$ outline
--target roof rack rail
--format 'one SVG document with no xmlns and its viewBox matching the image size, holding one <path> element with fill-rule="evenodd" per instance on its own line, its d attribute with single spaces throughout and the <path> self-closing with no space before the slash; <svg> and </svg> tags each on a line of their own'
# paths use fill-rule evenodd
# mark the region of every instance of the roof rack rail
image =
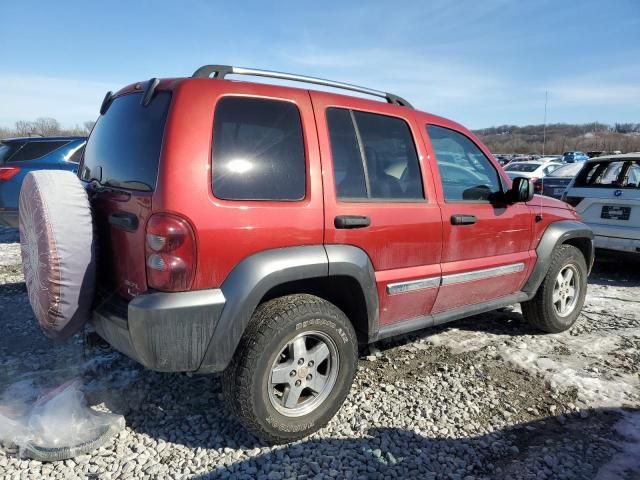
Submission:
<svg viewBox="0 0 640 480">
<path fill-rule="evenodd" d="M 196 70 L 192 76 L 195 78 L 206 78 L 223 79 L 229 74 L 242 75 L 257 76 L 315 84 L 353 91 L 378 97 L 385 98 L 388 103 L 413 108 L 411 104 L 401 97 L 390 93 L 350 84 L 313 77 L 258 69 L 238 67 L 226 65 L 205 65 Z"/>
</svg>

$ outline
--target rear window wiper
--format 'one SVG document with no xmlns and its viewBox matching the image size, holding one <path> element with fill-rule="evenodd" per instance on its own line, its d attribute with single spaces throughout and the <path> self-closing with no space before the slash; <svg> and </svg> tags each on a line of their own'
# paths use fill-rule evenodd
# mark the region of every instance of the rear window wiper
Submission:
<svg viewBox="0 0 640 480">
<path fill-rule="evenodd" d="M 128 180 L 120 181 L 111 179 L 106 181 L 103 185 L 108 187 L 124 189 L 130 189 L 144 191 L 153 191 L 153 188 L 148 184 L 144 182 L 136 180 Z"/>
</svg>

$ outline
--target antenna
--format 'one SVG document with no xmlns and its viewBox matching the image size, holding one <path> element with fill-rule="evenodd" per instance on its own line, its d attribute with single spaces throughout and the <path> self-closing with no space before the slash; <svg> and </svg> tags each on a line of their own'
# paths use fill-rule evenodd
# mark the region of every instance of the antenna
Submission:
<svg viewBox="0 0 640 480">
<path fill-rule="evenodd" d="M 543 158 L 545 154 L 546 138 L 546 134 L 547 114 L 547 107 L 548 95 L 548 91 L 545 91 L 545 97 L 544 114 L 543 135 L 543 145 L 542 152 Z"/>
<path fill-rule="evenodd" d="M 546 136 L 547 112 L 548 94 L 548 90 L 545 90 L 544 118 L 543 129 L 543 142 L 542 153 L 543 157 L 545 156 Z M 536 216 L 536 221 L 538 222 L 542 220 L 543 218 L 542 212 L 543 208 L 542 202 L 542 196 L 544 193 L 544 176 L 545 178 L 544 171 L 540 180 L 541 182 L 541 190 L 539 206 L 539 212 Z"/>
</svg>

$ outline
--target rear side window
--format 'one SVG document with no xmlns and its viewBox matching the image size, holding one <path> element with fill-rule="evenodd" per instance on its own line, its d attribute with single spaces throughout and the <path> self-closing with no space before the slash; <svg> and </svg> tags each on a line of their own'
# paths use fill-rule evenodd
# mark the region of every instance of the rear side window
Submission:
<svg viewBox="0 0 640 480">
<path fill-rule="evenodd" d="M 1 164 L 9 160 L 24 144 L 24 142 L 16 141 L 12 141 L 8 142 L 0 142 L 0 164 Z"/>
<path fill-rule="evenodd" d="M 157 93 L 147 108 L 141 105 L 142 93 L 129 94 L 115 99 L 105 114 L 98 119 L 87 142 L 80 177 L 85 181 L 98 180 L 101 184 L 134 190 L 151 191 L 155 189 L 157 178 L 159 160 L 167 115 L 171 99 L 171 93 L 162 91 Z"/>
<path fill-rule="evenodd" d="M 69 141 L 32 141 L 26 143 L 24 146 L 7 159 L 8 162 L 16 162 L 34 160 L 42 157 L 69 143 Z"/>
<path fill-rule="evenodd" d="M 465 135 L 450 129 L 433 125 L 427 125 L 427 132 L 434 150 L 443 186 L 445 200 L 450 202 L 469 201 L 489 201 L 491 195 L 501 191 L 501 185 L 497 171 L 478 147 Z"/>
<path fill-rule="evenodd" d="M 363 163 L 350 111 L 344 109 L 330 108 L 327 112 L 327 117 L 332 153 L 334 175 L 338 198 L 355 199 L 368 197 Z"/>
<path fill-rule="evenodd" d="M 331 143 L 335 180 L 338 198 L 353 199 L 419 200 L 424 199 L 423 189 L 417 154 L 410 129 L 405 121 L 395 117 L 337 108 L 329 108 L 326 113 Z"/>
<path fill-rule="evenodd" d="M 628 160 L 630 161 L 598 162 L 585 166 L 576 177 L 574 187 L 580 187 L 624 188 L 640 188 L 640 160 Z"/>
<path fill-rule="evenodd" d="M 229 200 L 259 200 L 292 201 L 304 199 L 306 183 L 306 163 L 301 121 L 297 106 L 289 102 L 276 100 L 241 97 L 224 97 L 216 105 L 214 121 L 212 161 L 213 192 L 216 197 Z"/>
<path fill-rule="evenodd" d="M 537 169 L 538 169 L 540 165 L 538 164 L 519 163 L 517 164 L 506 165 L 505 171 L 522 172 L 526 172 L 528 173 L 533 172 Z"/>
<path fill-rule="evenodd" d="M 74 163 L 79 163 L 82 159 L 85 149 L 86 143 L 81 143 L 81 144 L 71 149 L 66 153 L 65 158 L 66 161 Z"/>
</svg>

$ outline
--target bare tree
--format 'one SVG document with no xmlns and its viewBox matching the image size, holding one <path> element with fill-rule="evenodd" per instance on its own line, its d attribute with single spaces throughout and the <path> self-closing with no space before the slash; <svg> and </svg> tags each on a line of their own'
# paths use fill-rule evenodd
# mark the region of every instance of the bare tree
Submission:
<svg viewBox="0 0 640 480">
<path fill-rule="evenodd" d="M 86 135 L 89 135 L 95 124 L 95 121 L 88 120 L 88 121 L 83 122 L 83 124 L 84 130 Z"/>
<path fill-rule="evenodd" d="M 34 129 L 33 122 L 25 121 L 20 120 L 15 123 L 15 135 L 23 137 L 25 136 L 29 136 L 33 135 Z"/>
<path fill-rule="evenodd" d="M 34 133 L 43 136 L 52 136 L 61 134 L 61 129 L 59 123 L 56 119 L 48 117 L 40 117 L 33 122 L 34 129 Z"/>
</svg>

